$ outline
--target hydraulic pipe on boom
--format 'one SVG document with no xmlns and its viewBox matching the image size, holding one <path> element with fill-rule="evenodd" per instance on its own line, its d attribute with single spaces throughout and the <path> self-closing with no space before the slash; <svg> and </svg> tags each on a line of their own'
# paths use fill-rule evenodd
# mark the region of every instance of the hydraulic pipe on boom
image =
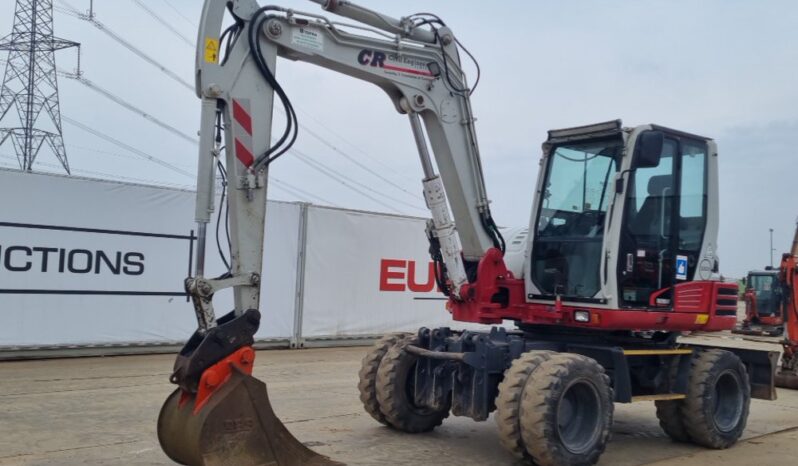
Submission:
<svg viewBox="0 0 798 466">
<path fill-rule="evenodd" d="M 346 0 L 309 0 L 320 5 L 326 10 L 341 16 L 349 18 L 356 21 L 397 35 L 398 36 L 430 44 L 436 44 L 436 39 L 434 32 L 429 30 L 414 27 L 412 22 L 405 18 L 399 20 L 358 5 Z"/>
</svg>

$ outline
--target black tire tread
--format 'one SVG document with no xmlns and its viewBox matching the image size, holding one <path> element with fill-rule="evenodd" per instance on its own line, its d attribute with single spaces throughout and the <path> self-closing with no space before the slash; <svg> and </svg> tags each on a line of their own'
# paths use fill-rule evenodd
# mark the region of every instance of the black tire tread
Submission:
<svg viewBox="0 0 798 466">
<path fill-rule="evenodd" d="M 529 386 L 524 390 L 521 406 L 521 429 L 522 437 L 528 453 L 535 465 L 542 466 L 589 466 L 597 463 L 609 440 L 613 414 L 613 394 L 609 378 L 605 373 L 603 367 L 591 358 L 574 354 L 558 353 L 540 364 L 533 377 L 528 378 Z M 578 458 L 574 458 L 570 453 L 564 450 L 559 442 L 555 429 L 558 395 L 563 389 L 563 379 L 572 371 L 588 371 L 599 375 L 605 390 L 604 401 L 607 414 L 602 430 L 599 441 L 594 449 Z"/>
<path fill-rule="evenodd" d="M 449 416 L 449 408 L 441 410 L 421 409 L 414 407 L 407 398 L 405 388 L 408 366 L 415 362 L 417 357 L 404 350 L 407 345 L 418 344 L 418 338 L 414 336 L 403 339 L 389 349 L 385 355 L 377 371 L 376 390 L 378 404 L 388 426 L 407 433 L 416 433 L 427 432 L 442 424 L 443 420 Z"/>
<path fill-rule="evenodd" d="M 700 352 L 693 358 L 690 372 L 687 397 L 681 407 L 681 411 L 688 434 L 693 442 L 704 447 L 716 449 L 724 449 L 733 445 L 740 437 L 746 423 L 749 412 L 750 394 L 750 383 L 745 366 L 735 354 L 728 351 L 717 349 L 709 349 Z M 730 434 L 722 435 L 714 427 L 714 422 L 708 412 L 711 408 L 707 394 L 708 386 L 715 374 L 716 369 L 720 364 L 735 365 L 741 376 L 741 382 L 746 393 L 745 398 L 745 406 L 736 432 Z"/>
<path fill-rule="evenodd" d="M 683 400 L 659 400 L 655 401 L 656 413 L 661 429 L 674 441 L 684 443 L 690 443 L 691 439 L 687 430 L 682 415 L 682 411 Z"/>
<path fill-rule="evenodd" d="M 376 381 L 377 373 L 380 364 L 387 351 L 399 341 L 409 336 L 411 334 L 403 333 L 392 333 L 384 336 L 375 342 L 363 359 L 359 373 L 359 380 L 358 387 L 360 400 L 363 404 L 365 411 L 374 419 L 383 424 L 387 424 L 384 416 L 380 410 L 376 392 Z"/>
<path fill-rule="evenodd" d="M 681 411 L 684 400 L 655 400 L 656 414 L 661 428 L 673 441 L 683 443 L 690 443 L 691 439 L 687 431 Z M 666 385 L 670 386 L 671 382 L 675 381 L 678 375 L 680 358 L 673 358 L 669 363 Z M 683 357 L 692 357 L 690 356 L 680 356 Z"/>
<path fill-rule="evenodd" d="M 495 402 L 496 406 L 495 418 L 499 433 L 500 443 L 517 458 L 527 458 L 528 456 L 521 434 L 520 419 L 520 405 L 527 380 L 543 361 L 547 360 L 556 353 L 549 351 L 542 351 L 538 350 L 525 353 L 513 361 L 510 367 L 504 374 L 504 378 L 498 387 L 498 395 Z"/>
</svg>

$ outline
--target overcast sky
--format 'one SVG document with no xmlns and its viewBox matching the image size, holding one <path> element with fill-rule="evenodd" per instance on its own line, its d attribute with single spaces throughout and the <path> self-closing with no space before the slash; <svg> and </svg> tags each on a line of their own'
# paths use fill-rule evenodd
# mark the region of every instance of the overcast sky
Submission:
<svg viewBox="0 0 798 466">
<path fill-rule="evenodd" d="M 385 2 L 361 0 L 361 3 L 397 17 L 428 10 L 441 16 L 479 60 L 484 73 L 473 103 L 494 216 L 501 225 L 514 226 L 527 224 L 542 143 L 548 129 L 622 118 L 627 126 L 656 123 L 716 138 L 720 149 L 721 210 L 720 243 L 721 270 L 729 277 L 769 263 L 768 228 L 774 228 L 775 259 L 790 246 L 798 208 L 794 199 L 798 130 L 798 1 L 509 1 L 495 2 L 454 0 Z M 311 194 L 299 197 L 272 183 L 269 195 L 275 199 L 317 201 L 353 208 L 424 215 L 419 197 L 421 172 L 407 118 L 396 113 L 381 89 L 307 64 L 280 61 L 278 76 L 298 111 L 300 123 L 372 171 L 379 171 L 400 189 L 387 184 L 305 132 L 294 147 L 361 184 L 357 192 L 309 167 L 296 157 L 286 156 L 273 167 L 272 176 Z M 200 105 L 192 92 L 84 21 L 56 12 L 56 34 L 82 43 L 82 66 L 85 78 L 187 134 L 196 134 Z M 60 78 L 62 114 L 192 173 L 196 171 L 197 148 L 72 80 Z M 193 49 L 131 0 L 94 0 L 97 19 L 187 81 L 192 83 Z M 74 174 L 113 177 L 162 184 L 193 187 L 194 179 L 146 161 L 65 121 L 63 131 Z M 202 2 L 198 0 L 140 0 L 193 43 Z M 0 33 L 11 31 L 14 0 L 1 0 Z M 321 8 L 309 1 L 287 0 L 273 3 L 319 13 Z M 75 52 L 58 52 L 58 66 L 66 71 L 74 68 Z M 55 157 L 43 150 L 37 170 L 57 170 Z M 7 144 L 0 148 L 0 166 L 14 166 L 13 149 Z M 88 9 L 89 0 L 66 0 L 80 11 Z"/>
</svg>

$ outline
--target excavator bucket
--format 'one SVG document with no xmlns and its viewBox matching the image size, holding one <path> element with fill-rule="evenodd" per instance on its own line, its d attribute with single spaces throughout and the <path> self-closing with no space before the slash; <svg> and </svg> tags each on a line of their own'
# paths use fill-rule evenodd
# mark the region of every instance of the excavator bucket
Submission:
<svg viewBox="0 0 798 466">
<path fill-rule="evenodd" d="M 275 415 L 270 404 L 265 383 L 235 368 L 227 380 L 203 403 L 196 405 L 196 396 L 187 395 L 180 389 L 175 390 L 164 403 L 158 419 L 158 437 L 163 451 L 174 461 L 180 464 L 194 466 L 323 466 L 342 465 L 312 451 L 297 440 Z"/>
</svg>

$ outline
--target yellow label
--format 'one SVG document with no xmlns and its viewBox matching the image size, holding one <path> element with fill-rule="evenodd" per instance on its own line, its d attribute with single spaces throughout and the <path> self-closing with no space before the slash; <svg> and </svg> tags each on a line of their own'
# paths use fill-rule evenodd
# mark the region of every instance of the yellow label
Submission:
<svg viewBox="0 0 798 466">
<path fill-rule="evenodd" d="M 709 319 L 709 315 L 707 314 L 699 314 L 697 315 L 696 316 L 695 323 L 701 325 L 703 325 L 707 323 Z"/>
<path fill-rule="evenodd" d="M 205 43 L 205 61 L 209 63 L 218 63 L 219 55 L 219 40 L 211 38 L 206 38 Z"/>
</svg>

